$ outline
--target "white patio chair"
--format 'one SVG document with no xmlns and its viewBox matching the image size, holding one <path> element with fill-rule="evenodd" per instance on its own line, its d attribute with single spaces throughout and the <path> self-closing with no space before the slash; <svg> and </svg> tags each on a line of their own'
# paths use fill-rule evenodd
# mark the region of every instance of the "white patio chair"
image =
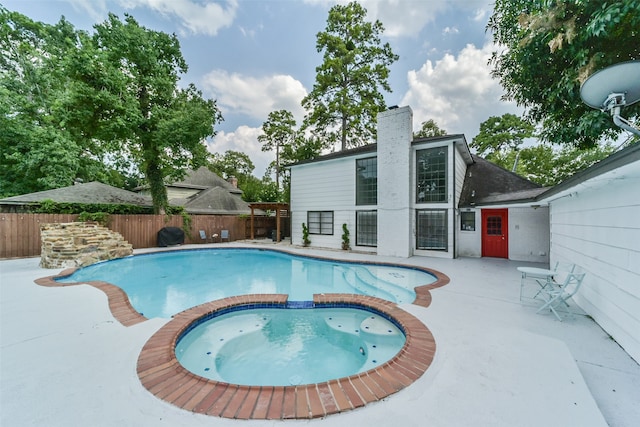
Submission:
<svg viewBox="0 0 640 427">
<path fill-rule="evenodd" d="M 567 300 L 575 295 L 579 289 L 585 276 L 585 273 L 576 273 L 572 272 L 567 273 L 562 283 L 551 283 L 540 291 L 546 294 L 545 304 L 537 310 L 537 314 L 546 309 L 549 309 L 561 322 L 562 320 L 556 309 L 558 305 L 563 304 L 569 307 Z"/>
<path fill-rule="evenodd" d="M 558 261 L 552 270 L 555 273 L 551 276 L 547 276 L 546 281 L 536 280 L 540 288 L 533 298 L 537 298 L 541 294 L 548 288 L 549 288 L 556 284 L 563 282 L 566 278 L 566 274 L 574 273 L 576 266 L 576 264 L 562 262 Z"/>
</svg>

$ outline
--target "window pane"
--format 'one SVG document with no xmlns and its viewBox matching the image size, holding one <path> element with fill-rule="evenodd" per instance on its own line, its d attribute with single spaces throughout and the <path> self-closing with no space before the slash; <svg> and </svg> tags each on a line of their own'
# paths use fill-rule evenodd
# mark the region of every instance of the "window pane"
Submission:
<svg viewBox="0 0 640 427">
<path fill-rule="evenodd" d="M 377 204 L 377 158 L 373 157 L 374 158 L 358 159 L 356 161 L 356 205 L 373 205 Z"/>
<path fill-rule="evenodd" d="M 466 231 L 475 231 L 475 212 L 461 212 L 461 230 Z"/>
<path fill-rule="evenodd" d="M 447 250 L 447 210 L 421 210 L 417 211 L 416 232 L 416 249 Z"/>
<path fill-rule="evenodd" d="M 329 234 L 329 235 L 333 234 L 333 212 L 329 211 L 330 212 L 321 212 L 321 217 L 320 234 Z"/>
<path fill-rule="evenodd" d="M 308 212 L 308 225 L 309 233 L 312 234 L 320 234 L 320 212 L 315 211 L 312 211 Z"/>
<path fill-rule="evenodd" d="M 420 150 L 416 152 L 416 197 L 418 203 L 435 202 L 447 202 L 447 147 L 438 147 L 430 149 Z"/>
<path fill-rule="evenodd" d="M 307 216 L 307 220 L 308 224 L 309 234 L 324 234 L 333 235 L 333 211 L 308 211 Z"/>
<path fill-rule="evenodd" d="M 356 216 L 356 246 L 377 246 L 377 211 L 357 211 Z"/>
<path fill-rule="evenodd" d="M 501 220 L 502 220 L 501 216 L 491 216 L 487 217 L 487 235 L 502 235 L 502 225 Z"/>
</svg>

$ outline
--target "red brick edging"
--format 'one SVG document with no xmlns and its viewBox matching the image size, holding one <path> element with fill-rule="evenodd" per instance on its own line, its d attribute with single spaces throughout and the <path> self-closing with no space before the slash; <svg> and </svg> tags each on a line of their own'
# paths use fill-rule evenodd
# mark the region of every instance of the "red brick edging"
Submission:
<svg viewBox="0 0 640 427">
<path fill-rule="evenodd" d="M 89 285 L 101 290 L 107 295 L 110 309 L 115 319 L 125 326 L 131 326 L 148 319 L 135 310 L 131 304 L 126 293 L 119 287 L 103 281 L 87 281 L 76 283 L 62 283 L 55 280 L 71 276 L 76 270 L 76 268 L 70 268 L 61 272 L 57 275 L 44 277 L 35 280 L 35 283 L 42 286 L 57 287 L 75 286 L 84 284 Z M 416 298 L 412 303 L 423 307 L 428 307 L 432 300 L 430 290 L 441 287 L 449 283 L 449 277 L 438 271 L 422 267 L 402 264 L 383 263 L 366 261 L 352 261 L 352 263 L 392 266 L 409 268 L 423 271 L 436 277 L 436 281 L 429 284 L 415 287 Z M 271 251 L 280 252 L 298 256 L 309 257 L 298 253 L 277 249 L 267 249 Z M 349 262 L 326 257 L 313 256 L 308 258 L 314 258 L 323 260 Z"/>
<path fill-rule="evenodd" d="M 198 318 L 221 309 L 247 304 L 265 303 L 286 304 L 287 295 L 260 295 L 235 296 L 202 304 L 179 313 L 148 340 L 139 356 L 137 370 L 141 383 L 157 397 L 183 409 L 215 416 L 240 419 L 275 419 L 316 418 L 357 408 L 382 399 L 403 389 L 422 376 L 433 360 L 436 346 L 434 338 L 426 326 L 416 318 L 398 307 L 395 303 L 372 297 L 347 294 L 327 294 L 314 296 L 315 303 L 348 303 L 369 307 L 395 319 L 405 330 L 406 344 L 394 358 L 380 366 L 367 372 L 322 383 L 296 386 L 243 386 L 209 380 L 194 374 L 182 367 L 175 357 L 175 344 L 182 331 Z M 76 283 L 63 283 L 55 280 L 70 276 L 76 269 L 72 268 L 55 275 L 34 280 L 37 285 L 64 287 L 86 284 L 101 290 L 107 295 L 111 313 L 125 327 L 148 320 L 133 308 L 126 293 L 119 287 L 103 281 L 88 281 Z M 441 272 L 413 265 L 358 261 L 356 263 L 405 267 L 424 271 L 437 277 L 433 283 L 415 288 L 416 298 L 412 304 L 428 307 L 432 300 L 430 290 L 446 285 L 450 279 Z M 276 251 L 304 257 L 300 254 L 282 250 Z M 332 258 L 312 256 L 318 259 L 336 261 Z"/>
<path fill-rule="evenodd" d="M 432 334 L 422 322 L 393 303 L 373 297 L 345 294 L 314 295 L 314 304 L 342 303 L 369 307 L 396 320 L 405 331 L 406 343 L 400 352 L 391 360 L 376 368 L 360 374 L 316 384 L 293 386 L 243 386 L 205 379 L 183 368 L 177 360 L 174 351 L 178 338 L 194 321 L 222 309 L 247 305 L 268 303 L 285 306 L 287 295 L 270 295 L 260 294 L 231 297 L 206 303 L 181 312 L 154 334 L 144 346 L 138 359 L 137 372 L 143 386 L 160 399 L 186 410 L 213 416 L 238 419 L 305 419 L 321 417 L 357 408 L 382 399 L 407 387 L 420 377 L 430 365 L 435 354 L 436 345 Z"/>
</svg>

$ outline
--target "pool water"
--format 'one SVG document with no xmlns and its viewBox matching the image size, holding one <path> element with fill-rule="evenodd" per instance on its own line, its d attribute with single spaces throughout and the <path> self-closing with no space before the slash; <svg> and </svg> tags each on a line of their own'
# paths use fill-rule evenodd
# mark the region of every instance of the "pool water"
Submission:
<svg viewBox="0 0 640 427">
<path fill-rule="evenodd" d="M 415 298 L 414 287 L 431 283 L 437 280 L 435 276 L 421 270 L 384 265 L 362 264 L 323 260 L 266 250 L 233 248 L 226 249 L 183 250 L 134 256 L 95 264 L 78 270 L 70 276 L 59 281 L 70 283 L 97 280 L 105 281 L 118 286 L 126 292 L 133 307 L 147 318 L 167 318 L 188 308 L 210 301 L 236 295 L 253 294 L 289 294 L 289 301 L 311 301 L 314 294 L 331 293 L 349 293 L 373 296 L 397 303 L 412 303 Z"/>
<path fill-rule="evenodd" d="M 342 307 L 338 308 L 289 309 L 279 308 L 257 308 L 227 313 L 200 323 L 180 338 L 175 349 L 177 359 L 185 368 L 196 374 L 209 379 L 241 385 L 264 386 L 282 386 L 317 383 L 348 376 L 375 368 L 390 359 L 401 350 L 406 340 L 402 331 L 393 323 L 381 315 L 363 309 Z"/>
</svg>

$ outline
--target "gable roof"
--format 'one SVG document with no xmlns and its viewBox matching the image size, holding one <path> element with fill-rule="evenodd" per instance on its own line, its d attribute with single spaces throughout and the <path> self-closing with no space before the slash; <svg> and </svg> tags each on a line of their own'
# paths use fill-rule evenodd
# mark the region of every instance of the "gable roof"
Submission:
<svg viewBox="0 0 640 427">
<path fill-rule="evenodd" d="M 187 213 L 213 214 L 250 214 L 251 210 L 248 204 L 241 199 L 239 195 L 230 193 L 227 189 L 219 187 L 214 187 L 202 191 L 187 199 L 183 205 Z"/>
<path fill-rule="evenodd" d="M 242 190 L 238 189 L 218 175 L 204 166 L 194 170 L 188 170 L 183 180 L 169 184 L 169 186 L 186 188 L 190 188 L 202 190 L 207 188 L 220 187 L 232 193 L 242 194 Z"/>
<path fill-rule="evenodd" d="M 469 207 L 474 206 L 532 200 L 547 189 L 476 155 L 471 154 L 475 163 L 468 165 L 458 207 Z"/>
<path fill-rule="evenodd" d="M 83 203 L 106 204 L 128 204 L 142 206 L 152 206 L 152 201 L 150 197 L 115 187 L 95 181 L 92 182 L 79 184 L 66 187 L 43 191 L 1 199 L 0 204 L 10 204 L 17 205 L 38 203 L 44 200 L 51 200 L 61 203 Z"/>
</svg>

